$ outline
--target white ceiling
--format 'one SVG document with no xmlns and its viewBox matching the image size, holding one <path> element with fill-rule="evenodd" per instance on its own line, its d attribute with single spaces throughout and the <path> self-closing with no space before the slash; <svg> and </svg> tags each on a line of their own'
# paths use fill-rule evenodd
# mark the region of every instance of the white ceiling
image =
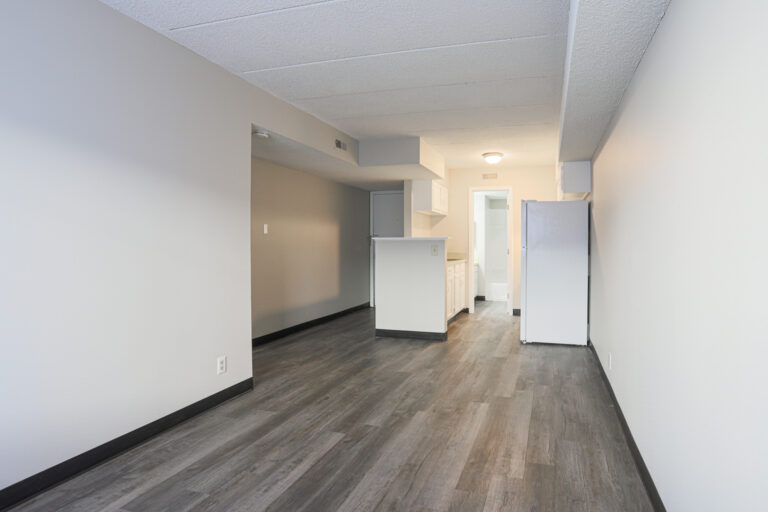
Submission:
<svg viewBox="0 0 768 512">
<path fill-rule="evenodd" d="M 591 160 L 597 149 L 631 79 L 666 10 L 669 0 L 573 0 L 570 13 L 569 42 L 566 67 L 566 88 L 563 101 L 561 141 L 559 153 L 559 161 L 582 160 Z"/>
<path fill-rule="evenodd" d="M 252 135 L 252 156 L 290 168 L 296 169 L 366 190 L 398 190 L 402 188 L 404 179 L 429 179 L 434 176 L 425 169 L 414 165 L 403 165 L 394 167 L 362 167 L 336 158 L 320 151 L 311 148 L 292 139 L 270 132 L 270 137 L 266 139 Z M 263 132 L 267 130 L 258 129 Z"/>
<path fill-rule="evenodd" d="M 271 93 L 311 113 L 356 138 L 401 135 L 421 136 L 445 156 L 449 169 L 485 166 L 479 155 L 488 151 L 500 151 L 508 155 L 499 166 L 553 164 L 557 157 L 559 120 L 569 4 L 568 0 L 238 0 L 223 2 L 202 0 L 102 0 L 113 7 Z"/>
</svg>

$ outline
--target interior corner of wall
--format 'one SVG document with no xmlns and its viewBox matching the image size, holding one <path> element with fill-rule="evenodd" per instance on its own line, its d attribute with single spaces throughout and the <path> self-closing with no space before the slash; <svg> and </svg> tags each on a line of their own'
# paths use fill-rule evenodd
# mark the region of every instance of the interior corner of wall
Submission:
<svg viewBox="0 0 768 512">
<path fill-rule="evenodd" d="M 443 180 L 446 178 L 446 173 L 445 160 L 442 154 L 421 139 L 420 139 L 420 146 L 419 163 L 424 167 L 436 175 L 438 179 Z"/>
</svg>

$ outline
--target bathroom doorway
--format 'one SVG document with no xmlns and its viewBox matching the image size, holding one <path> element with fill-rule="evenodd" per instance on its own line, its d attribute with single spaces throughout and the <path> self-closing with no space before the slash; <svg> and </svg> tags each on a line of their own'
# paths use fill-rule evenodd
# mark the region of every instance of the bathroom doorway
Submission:
<svg viewBox="0 0 768 512">
<path fill-rule="evenodd" d="M 509 189 L 501 188 L 490 190 L 471 190 L 472 222 L 470 228 L 470 254 L 474 265 L 470 270 L 470 300 L 471 306 L 477 301 L 504 302 L 506 310 L 512 315 L 512 303 L 511 296 L 512 290 L 511 211 L 509 206 L 511 193 Z M 470 312 L 475 308 L 471 307 Z"/>
</svg>

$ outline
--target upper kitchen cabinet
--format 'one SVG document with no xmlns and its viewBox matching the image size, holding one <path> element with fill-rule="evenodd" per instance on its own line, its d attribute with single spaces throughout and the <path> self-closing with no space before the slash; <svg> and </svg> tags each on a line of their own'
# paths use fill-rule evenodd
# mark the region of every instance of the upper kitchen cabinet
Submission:
<svg viewBox="0 0 768 512">
<path fill-rule="evenodd" d="M 413 209 L 418 212 L 433 215 L 448 215 L 448 191 L 447 187 L 438 181 L 428 180 L 413 180 Z"/>
<path fill-rule="evenodd" d="M 567 161 L 561 162 L 556 174 L 556 179 L 558 183 L 558 200 L 584 200 L 591 192 L 591 161 Z"/>
</svg>

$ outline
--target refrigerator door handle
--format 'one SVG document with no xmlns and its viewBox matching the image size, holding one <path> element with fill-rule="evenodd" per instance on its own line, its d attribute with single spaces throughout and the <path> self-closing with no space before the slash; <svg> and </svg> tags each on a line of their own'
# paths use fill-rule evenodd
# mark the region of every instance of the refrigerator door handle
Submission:
<svg viewBox="0 0 768 512">
<path fill-rule="evenodd" d="M 520 337 L 521 343 L 526 343 L 527 339 L 526 331 L 527 325 L 527 233 L 527 205 L 528 201 L 521 201 L 521 295 Z"/>
</svg>

